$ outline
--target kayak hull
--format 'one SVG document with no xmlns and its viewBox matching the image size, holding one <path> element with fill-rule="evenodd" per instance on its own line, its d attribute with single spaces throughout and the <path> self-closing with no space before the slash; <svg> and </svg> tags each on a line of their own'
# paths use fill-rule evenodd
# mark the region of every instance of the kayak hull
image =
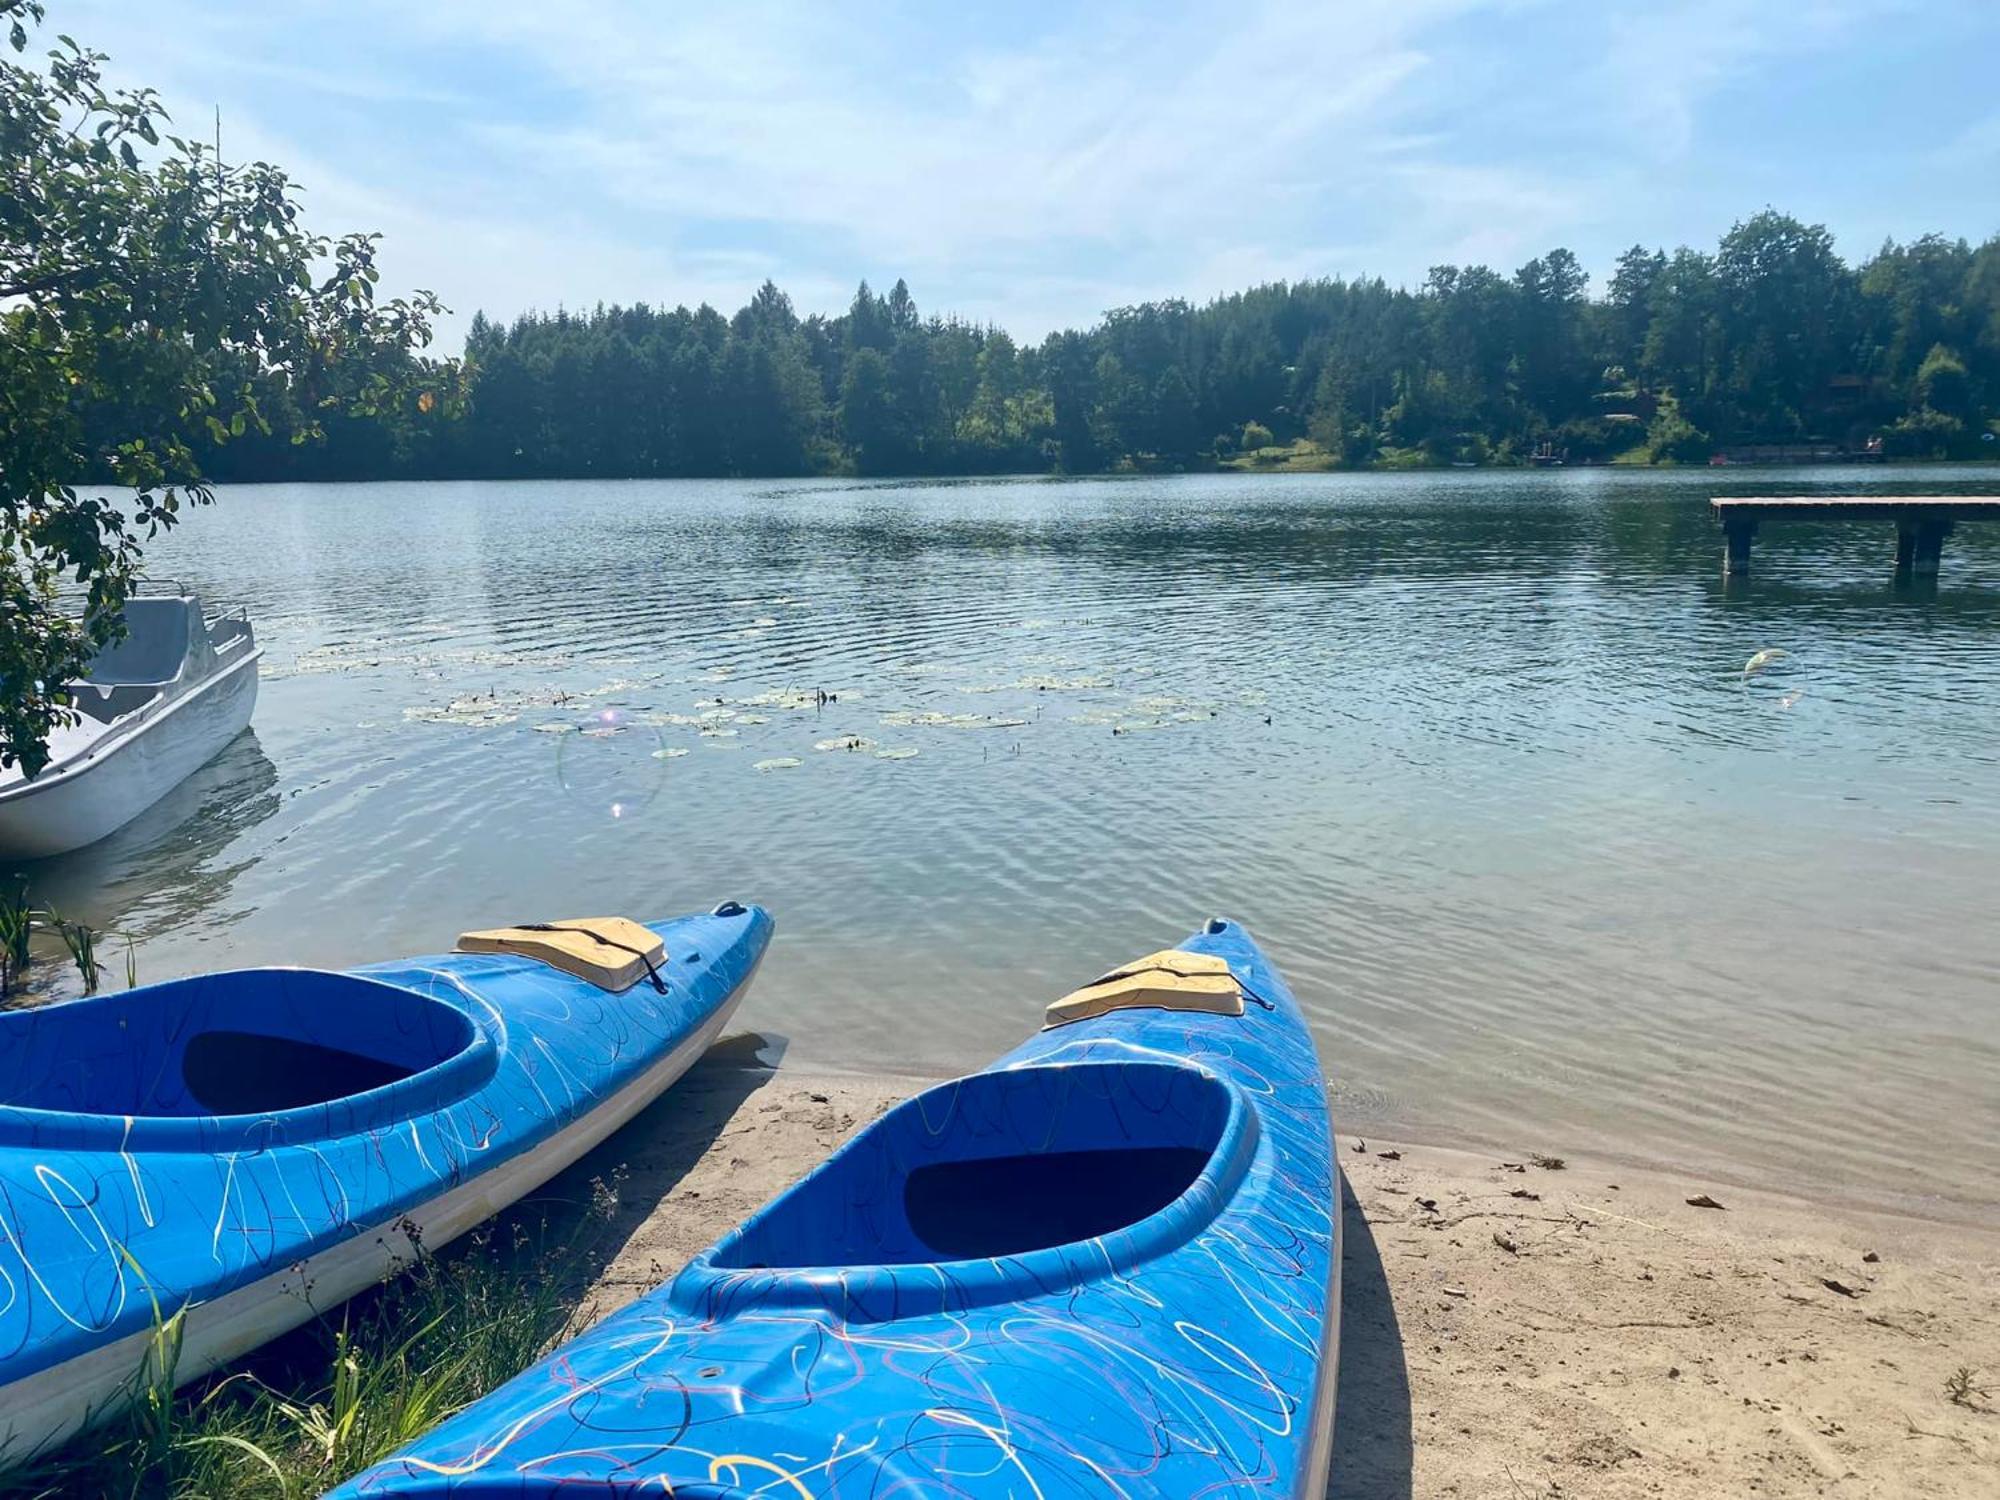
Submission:
<svg viewBox="0 0 2000 1500">
<path fill-rule="evenodd" d="M 66 1438 L 122 1406 L 155 1338 L 155 1319 L 183 1312 L 175 1382 L 190 1382 L 391 1275 L 423 1250 L 440 1248 L 561 1171 L 659 1097 L 700 1057 L 743 999 L 771 927 L 764 913 L 737 908 L 733 914 L 656 924 L 668 945 L 667 994 L 608 993 L 524 959 L 451 955 L 357 972 L 462 1009 L 476 1036 L 472 1062 L 441 1083 L 438 1096 L 392 1101 L 365 1130 L 318 1130 L 287 1109 L 247 1118 L 117 1119 L 119 1149 L 103 1149 L 96 1116 L 0 1106 L 0 1280 L 17 1293 L 0 1318 L 0 1454 L 13 1461 Z M 147 990 L 112 998 L 144 1014 Z"/>
<path fill-rule="evenodd" d="M 1321 1070 L 1296 1002 L 1241 928 L 1214 922 L 1182 949 L 1223 957 L 1248 998 L 1241 1015 L 1130 1007 L 1048 1029 L 982 1072 L 929 1090 L 882 1116 L 820 1167 L 656 1290 L 336 1494 L 340 1497 L 665 1494 L 709 1500 L 775 1494 L 814 1497 L 900 1493 L 959 1497 L 1244 1494 L 1321 1497 L 1328 1477 L 1339 1330 L 1339 1184 Z"/>
</svg>

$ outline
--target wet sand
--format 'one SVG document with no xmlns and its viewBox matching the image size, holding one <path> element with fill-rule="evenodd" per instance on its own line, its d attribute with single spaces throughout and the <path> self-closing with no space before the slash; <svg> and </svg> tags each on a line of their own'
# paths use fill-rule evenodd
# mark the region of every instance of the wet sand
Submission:
<svg viewBox="0 0 2000 1500">
<path fill-rule="evenodd" d="M 1339 1497 L 1525 1497 L 1992 1496 L 2000 1467 L 2000 1236 L 1986 1230 L 1852 1211 L 1672 1174 L 1612 1166 L 1560 1141 L 1531 1145 L 1567 1157 L 1561 1169 L 1533 1165 L 1523 1144 L 1488 1152 L 1343 1136 L 1345 1262 L 1339 1409 L 1331 1495 Z M 923 1081 L 756 1072 L 710 1062 L 548 1190 L 557 1199 L 587 1199 L 589 1179 L 622 1173 L 609 1253 L 588 1302 L 598 1317 L 642 1294 Z M 1951 1401 L 1946 1381 L 1963 1366 L 1994 1395 Z M 1709 1193 L 1722 1209 L 1689 1205 Z"/>
</svg>

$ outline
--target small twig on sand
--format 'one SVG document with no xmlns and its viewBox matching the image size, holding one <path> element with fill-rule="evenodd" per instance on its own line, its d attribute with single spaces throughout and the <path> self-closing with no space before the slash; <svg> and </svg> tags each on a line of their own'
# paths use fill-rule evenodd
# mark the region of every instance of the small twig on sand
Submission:
<svg viewBox="0 0 2000 1500">
<path fill-rule="evenodd" d="M 1973 1444 L 1962 1435 L 1935 1431 L 1919 1428 L 1906 1414 L 1905 1419 L 1907 1430 L 1906 1437 L 1925 1437 L 1952 1442 L 1968 1450 L 1972 1450 Z"/>
<path fill-rule="evenodd" d="M 1921 1342 L 1929 1342 L 1928 1338 L 1923 1334 L 1880 1315 L 1870 1315 L 1863 1320 L 1869 1324 L 1898 1332 Z"/>
<path fill-rule="evenodd" d="M 1567 1211 L 1578 1211 L 1636 1225 L 1677 1238 L 1685 1237 L 1667 1227 L 1610 1211 L 1581 1204 L 1572 1203 L 1565 1206 Z"/>
</svg>

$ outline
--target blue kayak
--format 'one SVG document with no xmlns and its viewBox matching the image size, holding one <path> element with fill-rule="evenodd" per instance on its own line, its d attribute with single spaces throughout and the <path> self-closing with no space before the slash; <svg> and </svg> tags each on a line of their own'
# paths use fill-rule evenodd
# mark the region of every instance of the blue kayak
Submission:
<svg viewBox="0 0 2000 1500">
<path fill-rule="evenodd" d="M 1296 1002 L 1246 932 L 1218 920 L 1178 948 L 1137 961 L 1050 1008 L 1050 1026 L 984 1071 L 924 1092 L 879 1118 L 817 1169 L 653 1292 L 334 1494 L 359 1497 L 671 1495 L 680 1500 L 822 1497 L 1322 1496 L 1327 1481 L 1336 1369 L 1340 1257 L 1337 1171 L 1321 1070 Z"/>
<path fill-rule="evenodd" d="M 772 931 L 767 914 L 728 903 L 711 914 L 618 929 L 644 935 L 649 950 L 628 962 L 651 972 L 617 993 L 521 953 L 454 953 L 351 970 L 257 969 L 215 974 L 0 1015 L 0 1454 L 17 1461 L 116 1406 L 146 1354 L 156 1320 L 186 1308 L 177 1376 L 189 1381 L 383 1278 L 423 1246 L 440 1246 L 548 1179 L 657 1097 L 707 1048 L 742 995 Z M 550 943 L 576 945 L 575 928 L 536 927 Z"/>
</svg>

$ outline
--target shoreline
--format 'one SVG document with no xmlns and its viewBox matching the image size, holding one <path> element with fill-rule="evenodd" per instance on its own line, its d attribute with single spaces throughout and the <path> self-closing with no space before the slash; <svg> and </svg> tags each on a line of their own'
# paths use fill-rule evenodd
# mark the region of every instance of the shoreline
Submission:
<svg viewBox="0 0 2000 1500">
<path fill-rule="evenodd" d="M 1727 1158 L 1707 1159 L 1683 1168 L 1655 1156 L 1589 1138 L 1577 1149 L 1573 1137 L 1543 1141 L 1551 1132 L 1530 1127 L 1509 1143 L 1479 1131 L 1346 1109 L 1338 1099 L 1329 1099 L 1334 1126 L 1343 1141 L 1363 1138 L 1481 1156 L 1532 1152 L 1544 1144 L 1585 1151 L 1593 1162 L 1634 1176 L 1673 1177 L 1789 1205 L 1802 1212 L 1931 1225 L 1943 1230 L 2000 1237 L 2000 1198 L 1984 1201 L 1971 1199 L 1889 1198 L 1878 1191 L 1839 1192 L 1819 1183 L 1804 1191 L 1777 1182 L 1774 1174 Z M 872 1069 L 819 1057 L 791 1061 L 782 1045 L 773 1062 L 760 1056 L 773 1040 L 751 1031 L 731 1033 L 712 1046 L 707 1061 L 717 1067 L 861 1087 L 900 1089 L 899 1097 L 962 1075 L 958 1071 L 915 1068 Z"/>
<path fill-rule="evenodd" d="M 1587 1140 L 1579 1150 L 1598 1167 L 1635 1179 L 1646 1178 L 1698 1184 L 1688 1191 L 1729 1191 L 1801 1213 L 1845 1216 L 1876 1222 L 1925 1225 L 1946 1233 L 1990 1237 L 2000 1244 L 2000 1201 L 1909 1199 L 1888 1200 L 1861 1190 L 1845 1193 L 1815 1184 L 1812 1190 L 1802 1191 L 1775 1183 L 1769 1174 L 1733 1162 L 1708 1160 L 1682 1168 L 1645 1154 Z M 1386 1142 L 1470 1156 L 1518 1159 L 1533 1147 L 1523 1143 L 1497 1144 L 1490 1136 L 1443 1126 L 1405 1125 L 1382 1119 L 1369 1127 Z M 1336 1112 L 1335 1127 L 1343 1142 L 1376 1137 L 1367 1130 L 1353 1128 Z"/>
<path fill-rule="evenodd" d="M 1718 465 L 1702 461 L 1631 462 L 1613 458 L 1546 465 L 1525 461 L 1472 463 L 1385 461 L 1332 465 L 1281 459 L 1262 462 L 1230 461 L 1165 468 L 1145 465 L 1071 470 L 1036 468 L 974 472 L 865 473 L 832 471 L 808 474 L 623 475 L 605 473 L 484 475 L 402 473 L 363 477 L 234 477 L 213 481 L 217 492 L 302 486 L 329 489 L 364 486 L 604 484 L 703 484 L 732 483 L 859 486 L 921 484 L 937 485 L 1152 480 L 1188 477 L 1335 475 L 1378 477 L 1397 475 L 1436 476 L 1457 473 L 1599 471 L 1733 474 L 1747 477 L 1732 482 L 1756 482 L 1746 476 L 1806 469 L 1871 473 L 1885 469 L 1966 470 L 1994 468 L 2000 461 L 1999 454 L 1970 457 L 1913 457 L 1779 461 L 1739 461 Z M 78 481 L 80 490 L 118 492 L 122 488 L 102 478 Z M 1889 476 L 1874 482 L 1895 483 Z"/>
<path fill-rule="evenodd" d="M 1636 1166 L 1578 1149 L 1557 1170 L 1475 1147 L 1342 1133 L 1344 1277 L 1342 1358 L 1332 1497 L 1535 1495 L 1616 1496 L 1982 1494 L 2000 1461 L 2000 1414 L 1992 1397 L 1954 1403 L 1945 1384 L 1962 1367 L 1978 1386 L 2000 1387 L 2000 1306 L 1989 1293 L 2000 1264 L 2000 1232 L 1904 1214 L 1843 1208 L 1688 1172 Z M 661 1101 L 531 1200 L 543 1207 L 588 1201 L 593 1178 L 614 1182 L 619 1202 L 580 1323 L 592 1322 L 644 1294 L 884 1110 L 936 1079 L 744 1067 L 742 1042 L 697 1066 Z M 1706 1193 L 1723 1206 L 1705 1210 L 1685 1201 Z"/>
</svg>

